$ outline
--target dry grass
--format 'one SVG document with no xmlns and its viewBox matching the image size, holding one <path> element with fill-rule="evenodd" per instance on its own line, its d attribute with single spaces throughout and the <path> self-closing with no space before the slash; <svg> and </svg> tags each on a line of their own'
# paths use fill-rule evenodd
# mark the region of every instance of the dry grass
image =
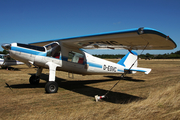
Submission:
<svg viewBox="0 0 180 120">
<path fill-rule="evenodd" d="M 40 84 L 36 86 L 29 85 L 29 79 L 30 75 L 36 72 L 35 68 L 29 68 L 24 65 L 14 66 L 16 68 L 15 71 L 7 71 L 3 69 L 0 69 L 0 119 L 5 120 L 10 119 L 14 120 L 19 119 L 63 119 L 73 120 L 90 119 L 151 119 L 180 119 L 180 82 L 179 84 L 180 76 L 180 60 L 149 60 L 151 61 L 139 60 L 139 66 L 152 68 L 152 72 L 148 75 L 144 75 L 143 73 L 139 73 L 132 75 L 127 75 L 126 80 L 121 80 L 119 84 L 108 94 L 108 98 L 96 103 L 94 100 L 94 94 L 102 95 L 114 85 L 119 79 L 119 75 L 108 75 L 104 76 L 100 75 L 88 76 L 74 75 L 74 79 L 68 78 L 68 74 L 64 72 L 57 71 L 57 81 L 59 85 L 58 93 L 54 94 L 46 94 L 44 88 L 46 81 L 48 78 L 48 70 L 44 70 L 42 75 Z M 12 91 L 6 86 L 5 82 L 11 85 Z M 117 60 L 113 60 L 111 61 L 117 62 Z"/>
</svg>

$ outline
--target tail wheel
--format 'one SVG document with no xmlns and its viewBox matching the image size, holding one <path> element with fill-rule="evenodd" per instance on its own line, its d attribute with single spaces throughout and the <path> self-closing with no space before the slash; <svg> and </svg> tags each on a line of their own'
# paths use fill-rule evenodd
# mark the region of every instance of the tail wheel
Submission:
<svg viewBox="0 0 180 120">
<path fill-rule="evenodd" d="M 30 84 L 35 85 L 39 84 L 40 78 L 38 76 L 34 75 L 32 75 L 29 79 Z"/>
<path fill-rule="evenodd" d="M 53 81 L 48 81 L 50 82 L 46 83 L 45 88 L 46 93 L 56 93 L 58 90 L 58 84 L 57 83 Z"/>
</svg>

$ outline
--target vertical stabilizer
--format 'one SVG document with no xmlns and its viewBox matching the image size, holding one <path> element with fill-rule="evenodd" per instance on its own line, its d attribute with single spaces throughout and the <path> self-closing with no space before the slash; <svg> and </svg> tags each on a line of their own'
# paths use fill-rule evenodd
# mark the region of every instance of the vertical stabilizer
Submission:
<svg viewBox="0 0 180 120">
<path fill-rule="evenodd" d="M 119 64 L 123 66 L 124 66 L 124 70 L 127 70 L 133 72 L 131 73 L 136 73 L 136 71 L 140 72 L 144 72 L 145 74 L 149 74 L 151 70 L 152 69 L 147 68 L 143 68 L 137 67 L 138 63 L 138 54 L 137 53 L 133 51 L 129 51 L 129 53 L 124 56 L 117 64 Z"/>
<path fill-rule="evenodd" d="M 119 64 L 125 67 L 126 68 L 137 67 L 138 63 L 137 64 L 138 54 L 136 52 L 132 51 L 131 51 L 123 57 L 117 64 Z"/>
</svg>

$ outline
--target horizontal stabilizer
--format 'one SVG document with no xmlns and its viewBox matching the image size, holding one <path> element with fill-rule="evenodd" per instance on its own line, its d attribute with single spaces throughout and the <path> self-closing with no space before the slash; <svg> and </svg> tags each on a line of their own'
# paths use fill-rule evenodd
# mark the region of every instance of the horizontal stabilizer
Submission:
<svg viewBox="0 0 180 120">
<path fill-rule="evenodd" d="M 134 72 L 138 71 L 139 72 L 145 72 L 145 74 L 149 74 L 151 71 L 151 69 L 147 68 L 134 67 L 132 69 L 131 67 L 130 71 Z M 126 68 L 123 70 L 130 70 L 128 69 L 130 68 Z"/>
</svg>

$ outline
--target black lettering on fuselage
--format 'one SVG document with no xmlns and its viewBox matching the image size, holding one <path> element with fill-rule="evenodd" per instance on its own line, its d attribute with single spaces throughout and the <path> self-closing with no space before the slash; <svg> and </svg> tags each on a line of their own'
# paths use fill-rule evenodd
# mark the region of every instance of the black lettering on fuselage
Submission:
<svg viewBox="0 0 180 120">
<path fill-rule="evenodd" d="M 116 72 L 116 69 L 118 68 L 108 65 L 104 65 L 103 68 L 103 70 L 111 71 Z"/>
</svg>

